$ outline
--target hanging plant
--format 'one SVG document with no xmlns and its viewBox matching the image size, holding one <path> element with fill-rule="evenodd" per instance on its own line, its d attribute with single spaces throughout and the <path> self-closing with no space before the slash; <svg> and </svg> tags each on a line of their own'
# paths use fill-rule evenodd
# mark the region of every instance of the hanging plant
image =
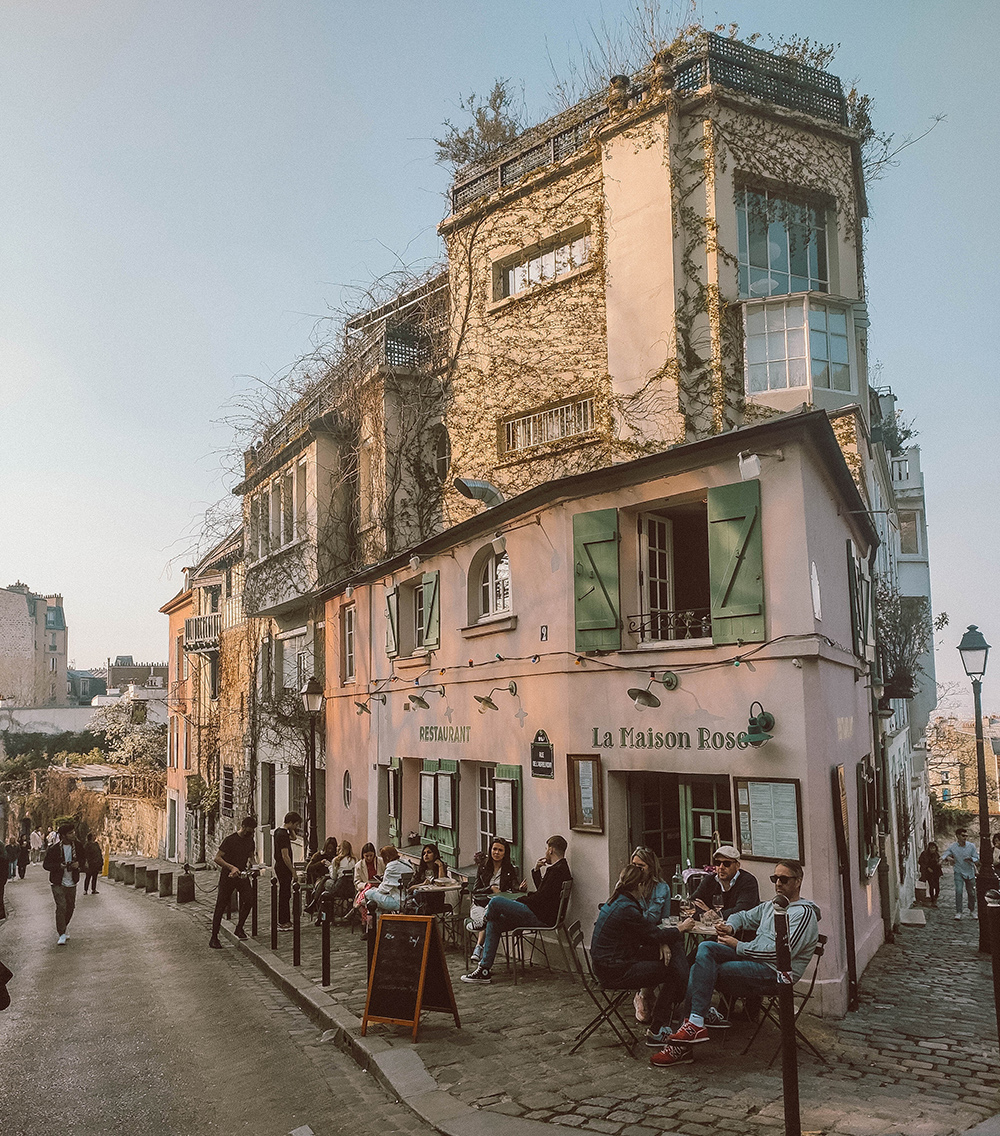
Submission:
<svg viewBox="0 0 1000 1136">
<path fill-rule="evenodd" d="M 881 659 L 884 691 L 883 701 L 894 699 L 910 699 L 915 696 L 917 676 L 924 672 L 920 659 L 931 647 L 933 630 L 945 627 L 949 619 L 944 612 L 933 621 L 927 597 L 902 596 L 898 589 L 887 581 L 881 579 L 876 583 L 875 598 L 875 614 Z"/>
</svg>

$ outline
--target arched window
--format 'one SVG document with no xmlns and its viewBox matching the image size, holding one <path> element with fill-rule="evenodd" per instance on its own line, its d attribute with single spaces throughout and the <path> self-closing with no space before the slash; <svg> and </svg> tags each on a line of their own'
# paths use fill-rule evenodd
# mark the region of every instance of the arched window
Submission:
<svg viewBox="0 0 1000 1136">
<path fill-rule="evenodd" d="M 433 428 L 431 438 L 431 460 L 436 477 L 443 483 L 448 474 L 451 462 L 451 447 L 449 435 L 447 429 L 443 423 L 439 423 Z"/>
<path fill-rule="evenodd" d="M 505 551 L 499 554 L 492 553 L 485 559 L 481 567 L 478 581 L 479 619 L 510 612 L 510 567 L 508 555 Z"/>
</svg>

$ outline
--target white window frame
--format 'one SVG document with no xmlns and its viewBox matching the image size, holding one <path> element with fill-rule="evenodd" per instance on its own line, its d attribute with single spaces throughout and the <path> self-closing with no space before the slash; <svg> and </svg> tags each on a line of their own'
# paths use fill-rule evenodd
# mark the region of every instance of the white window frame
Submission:
<svg viewBox="0 0 1000 1136">
<path fill-rule="evenodd" d="M 919 509 L 897 509 L 899 536 L 899 550 L 901 556 L 920 556 L 922 549 L 920 517 Z M 912 517 L 912 531 L 915 547 L 908 549 L 904 548 L 904 516 Z"/>
<path fill-rule="evenodd" d="M 347 683 L 355 682 L 356 672 L 356 605 L 352 604 L 342 608 L 341 615 L 342 637 L 342 682 Z"/>
<path fill-rule="evenodd" d="M 511 583 L 509 554 L 505 551 L 499 554 L 491 551 L 482 564 L 477 575 L 477 603 L 478 619 L 482 621 L 509 614 L 512 606 L 511 597 Z M 507 563 L 506 579 L 502 594 L 498 594 L 498 590 L 504 582 L 500 574 L 500 563 Z"/>
<path fill-rule="evenodd" d="M 797 199 L 794 193 L 785 194 L 749 188 L 737 190 L 736 204 L 738 239 L 739 292 L 741 299 L 765 299 L 805 291 L 830 292 L 830 210 L 821 204 Z M 806 275 L 791 273 L 793 248 L 788 222 L 788 212 L 797 209 L 810 211 L 817 223 L 809 225 L 811 239 L 814 233 L 821 233 L 822 247 L 817 236 L 816 275 L 812 274 L 811 265 L 806 264 Z M 750 264 L 750 222 L 753 208 L 766 210 L 769 218 L 766 241 L 768 265 Z M 753 273 L 765 273 L 764 279 L 750 280 Z M 747 205 L 751 197 L 761 204 Z M 825 278 L 823 274 L 821 261 L 825 261 Z M 760 287 L 766 280 L 767 291 Z"/>
<path fill-rule="evenodd" d="M 784 391 L 827 391 L 835 396 L 856 394 L 858 383 L 853 301 L 823 293 L 796 293 L 763 300 L 747 300 L 743 302 L 744 330 L 744 379 L 747 398 L 765 397 Z M 812 327 L 812 315 L 824 309 L 828 327 L 828 312 L 834 310 L 844 315 L 845 333 L 833 333 L 846 341 L 847 361 L 830 358 L 829 331 Z M 847 367 L 848 387 L 834 386 L 832 375 L 828 373 L 827 385 L 817 382 L 813 367 L 814 361 L 830 366 Z M 752 390 L 753 383 L 759 385 L 758 372 L 752 373 L 751 368 L 766 367 L 766 387 Z M 802 324 L 788 325 L 788 311 L 801 308 Z M 771 365 L 778 375 L 780 366 L 784 367 L 785 383 L 772 385 Z M 789 362 L 802 363 L 796 369 L 803 381 L 790 382 L 791 370 Z M 826 356 L 813 358 L 813 351 L 822 344 L 821 335 L 827 342 Z M 770 316 L 782 308 L 781 326 Z M 765 348 L 765 357 L 761 360 L 757 347 L 762 343 Z M 783 343 L 784 355 L 777 352 Z M 758 330 L 761 315 L 764 326 Z"/>
<path fill-rule="evenodd" d="M 494 262 L 492 277 L 492 300 L 498 302 L 523 294 L 536 286 L 555 282 L 588 265 L 590 261 L 591 243 L 588 225 L 574 227 L 517 253 Z"/>
</svg>

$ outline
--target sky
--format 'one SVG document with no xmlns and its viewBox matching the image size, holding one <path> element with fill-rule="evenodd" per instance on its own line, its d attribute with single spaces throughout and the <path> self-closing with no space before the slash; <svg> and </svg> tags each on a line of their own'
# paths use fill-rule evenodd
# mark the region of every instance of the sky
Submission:
<svg viewBox="0 0 1000 1136">
<path fill-rule="evenodd" d="M 364 0 L 172 0 L 168 4 L 138 0 L 3 0 L 0 23 L 0 586 L 22 580 L 38 592 L 64 594 L 72 661 L 85 668 L 121 653 L 150 661 L 167 655 L 167 622 L 157 609 L 180 588 L 181 570 L 205 510 L 231 490 L 232 417 L 255 380 L 274 381 L 331 326 L 331 317 L 371 281 L 399 266 L 430 266 L 442 254 L 435 227 L 446 213 L 447 171 L 433 161 L 444 119 L 459 121 L 458 97 L 511 78 L 532 122 L 552 112 L 553 70 L 563 76 L 595 33 L 635 11 L 635 0 Z M 738 22 L 743 33 L 797 34 L 841 45 L 829 70 L 875 97 L 877 127 L 900 138 L 925 131 L 937 114 L 948 117 L 869 189 L 867 248 L 871 354 L 917 430 L 925 475 L 934 609 L 950 615 L 937 652 L 938 680 L 968 689 L 955 648 L 965 625 L 975 623 L 1000 647 L 1000 571 L 993 541 L 1000 493 L 994 303 L 998 166 L 994 3 L 952 0 L 945 10 L 925 0 L 698 0 L 696 14 L 707 24 Z M 986 673 L 984 701 L 1000 709 L 1000 690 Z"/>
</svg>

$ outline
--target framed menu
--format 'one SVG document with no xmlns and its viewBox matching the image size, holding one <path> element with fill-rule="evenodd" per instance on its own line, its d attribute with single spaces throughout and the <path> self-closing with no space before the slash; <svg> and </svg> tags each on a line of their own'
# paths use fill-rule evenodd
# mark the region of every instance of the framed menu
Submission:
<svg viewBox="0 0 1000 1136">
<path fill-rule="evenodd" d="M 576 831 L 603 833 L 604 827 L 601 757 L 597 755 L 567 755 L 570 827 Z"/>
<path fill-rule="evenodd" d="M 798 779 L 756 779 L 734 778 L 739 847 L 744 858 L 766 860 L 793 859 L 803 862 L 803 842 L 800 783 Z"/>
</svg>

